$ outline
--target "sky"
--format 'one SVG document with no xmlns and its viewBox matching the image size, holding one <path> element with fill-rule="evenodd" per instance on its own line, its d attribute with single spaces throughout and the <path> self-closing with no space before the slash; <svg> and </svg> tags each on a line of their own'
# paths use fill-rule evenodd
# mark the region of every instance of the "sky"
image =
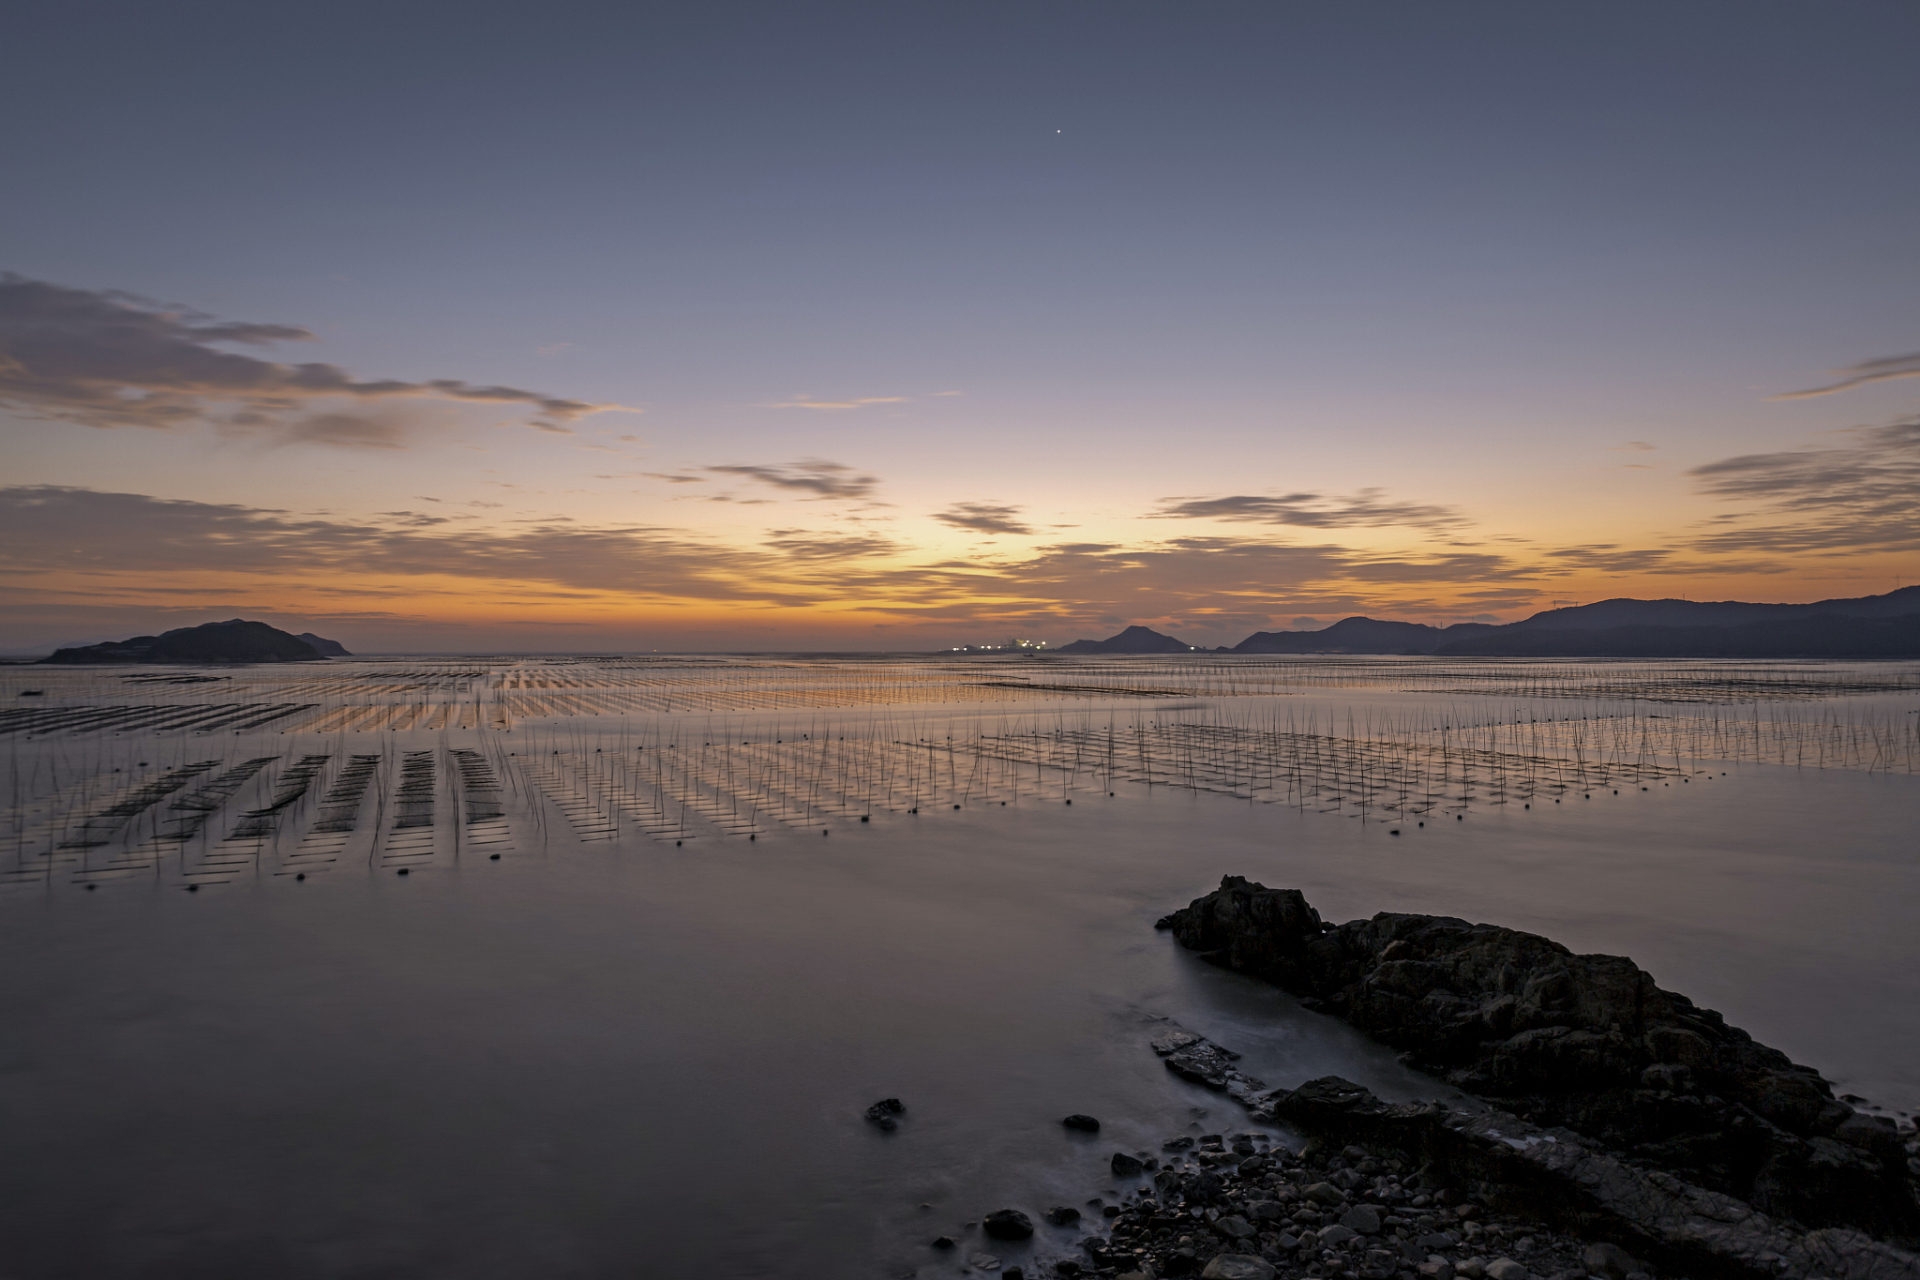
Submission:
<svg viewBox="0 0 1920 1280">
<path fill-rule="evenodd" d="M 0 141 L 0 649 L 122 636 L 244 615 L 374 652 L 921 650 L 1023 637 L 1059 643 L 1143 623 L 1205 646 L 1362 615 L 1430 622 L 1511 621 L 1555 605 L 1624 596 L 1798 601 L 1879 593 L 1920 579 L 1920 87 L 1920 11 L 1911 4 L 1085 2 L 268 5 L 41 4 L 12 19 Z"/>
</svg>

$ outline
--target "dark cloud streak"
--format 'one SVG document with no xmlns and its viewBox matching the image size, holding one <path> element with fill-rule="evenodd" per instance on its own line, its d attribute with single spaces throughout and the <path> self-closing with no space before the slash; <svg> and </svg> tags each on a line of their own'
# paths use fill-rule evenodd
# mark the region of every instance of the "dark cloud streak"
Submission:
<svg viewBox="0 0 1920 1280">
<path fill-rule="evenodd" d="M 302 409 L 326 398 L 378 401 L 404 398 L 526 406 L 542 430 L 568 432 L 563 423 L 611 407 L 513 387 L 471 384 L 454 379 L 361 381 L 331 363 L 285 364 L 217 348 L 221 345 L 250 345 L 315 340 L 312 331 L 289 325 L 226 322 L 114 291 L 85 291 L 0 272 L 0 406 L 35 417 L 101 428 L 138 427 L 165 430 L 210 421 L 224 434 L 349 447 L 400 448 L 400 430 L 389 417 L 321 412 L 300 418 Z"/>
</svg>

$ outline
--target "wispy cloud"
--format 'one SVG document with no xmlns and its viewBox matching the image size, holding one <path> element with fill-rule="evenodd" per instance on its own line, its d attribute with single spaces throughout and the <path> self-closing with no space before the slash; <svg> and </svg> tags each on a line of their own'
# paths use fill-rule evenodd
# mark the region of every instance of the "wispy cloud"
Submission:
<svg viewBox="0 0 1920 1280">
<path fill-rule="evenodd" d="M 1844 448 L 1800 450 L 1738 456 L 1694 468 L 1690 473 L 1706 494 L 1760 503 L 1760 514 L 1777 522 L 1757 527 L 1743 525 L 1749 514 L 1723 516 L 1714 523 L 1727 526 L 1696 541 L 1699 549 L 1715 552 L 1766 550 L 1776 552 L 1920 549 L 1920 417 L 1877 428 L 1862 428 L 1851 431 L 1856 443 Z"/>
<path fill-rule="evenodd" d="M 954 527 L 986 533 L 1017 535 L 1031 534 L 1034 530 L 1019 518 L 1020 507 L 986 503 L 955 503 L 944 512 L 936 513 L 933 518 Z"/>
<path fill-rule="evenodd" d="M 1847 390 L 1876 382 L 1920 376 L 1920 352 L 1904 355 L 1873 359 L 1830 371 L 1837 381 L 1829 384 L 1773 396 L 1773 400 L 1789 400 L 1815 397 Z"/>
<path fill-rule="evenodd" d="M 899 396 L 865 397 L 837 400 L 818 400 L 801 393 L 788 401 L 767 404 L 761 407 L 781 409 L 844 410 L 855 410 L 875 405 L 903 403 L 908 402 L 908 397 Z"/>
<path fill-rule="evenodd" d="M 1221 521 L 1319 528 L 1410 526 L 1432 530 L 1457 528 L 1469 522 L 1451 507 L 1384 500 L 1381 489 L 1367 488 L 1352 496 L 1341 497 L 1305 492 L 1277 495 L 1238 495 L 1214 498 L 1164 498 L 1152 518 L 1212 519 Z"/>
<path fill-rule="evenodd" d="M 786 556 L 804 560 L 839 560 L 890 555 L 900 550 L 897 543 L 877 535 L 863 534 L 842 535 L 824 534 L 801 530 L 772 530 L 764 545 Z"/>
<path fill-rule="evenodd" d="M 542 431 L 569 432 L 564 423 L 595 412 L 618 408 L 509 386 L 477 385 L 456 379 L 360 380 L 331 363 L 286 364 L 220 348 L 316 340 L 312 331 L 293 325 L 226 321 L 119 292 L 76 289 L 0 272 L 0 406 L 35 417 L 104 428 L 133 426 L 160 429 L 212 422 L 226 435 L 256 436 L 284 443 L 316 443 L 341 447 L 389 449 L 402 447 L 403 423 L 367 410 L 337 411 L 320 406 L 327 398 L 370 401 L 406 398 L 524 406 Z"/>
<path fill-rule="evenodd" d="M 820 498 L 843 499 L 860 499 L 869 497 L 878 483 L 877 477 L 862 473 L 846 465 L 822 459 L 806 459 L 785 465 L 725 465 L 704 467 L 706 472 L 742 477 L 783 489 L 811 493 Z"/>
</svg>

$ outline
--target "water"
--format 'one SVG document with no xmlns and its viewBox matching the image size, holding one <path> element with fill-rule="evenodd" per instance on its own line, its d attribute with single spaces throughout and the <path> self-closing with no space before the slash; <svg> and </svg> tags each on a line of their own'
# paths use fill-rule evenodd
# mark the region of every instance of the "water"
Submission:
<svg viewBox="0 0 1920 1280">
<path fill-rule="evenodd" d="M 958 1271 L 925 1243 L 1002 1204 L 1037 1210 L 1108 1193 L 1107 1157 L 1188 1129 L 1246 1129 L 1232 1104 L 1172 1078 L 1144 1045 L 1169 1018 L 1246 1053 L 1246 1070 L 1278 1086 L 1336 1071 L 1398 1098 L 1442 1092 L 1342 1026 L 1255 982 L 1200 965 L 1151 925 L 1231 872 L 1302 889 L 1330 920 L 1400 909 L 1458 914 L 1546 933 L 1581 951 L 1616 952 L 1850 1089 L 1904 1112 L 1920 1105 L 1920 934 L 1911 928 L 1920 783 L 1912 774 L 1731 763 L 1663 784 L 1383 820 L 1121 780 L 1004 779 L 966 803 L 761 826 L 752 840 L 615 829 L 607 839 L 530 779 L 564 737 L 584 778 L 595 754 L 659 740 L 659 719 L 468 732 L 44 740 L 16 748 L 14 771 L 35 777 L 41 753 L 64 752 L 69 773 L 195 759 L 481 746 L 500 765 L 511 837 L 499 862 L 451 839 L 460 792 L 447 769 L 431 849 L 370 806 L 336 863 L 300 882 L 275 873 L 307 838 L 296 821 L 238 871 L 192 873 L 222 846 L 226 816 L 142 873 L 84 884 L 67 861 L 1 898 L 0 1223 L 8 1277 L 505 1277 L 933 1275 Z M 1043 1227 L 1033 1246 L 994 1246 L 1007 1261 L 1070 1255 L 1075 1231 Z M 898 1133 L 880 1134 L 860 1113 L 886 1095 L 909 1107 Z M 910 728 L 980 728 L 1002 711 L 969 710 L 951 723 L 923 709 Z M 1078 1110 L 1103 1119 L 1095 1138 L 1062 1131 L 1059 1117 Z M 233 799 L 234 812 L 273 794 L 272 769 Z"/>
</svg>

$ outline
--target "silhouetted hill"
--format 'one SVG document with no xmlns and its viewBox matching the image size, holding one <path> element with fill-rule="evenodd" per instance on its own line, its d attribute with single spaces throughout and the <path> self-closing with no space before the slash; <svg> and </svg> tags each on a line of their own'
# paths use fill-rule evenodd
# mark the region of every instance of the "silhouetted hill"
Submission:
<svg viewBox="0 0 1920 1280">
<path fill-rule="evenodd" d="M 1920 657 L 1920 584 L 1880 595 L 1796 604 L 1617 599 L 1538 613 L 1513 624 L 1460 623 L 1445 627 L 1353 616 L 1318 631 L 1258 631 L 1235 646 L 1212 651 L 1246 654 L 1433 654 L 1444 656 L 1631 657 Z M 1185 643 L 1135 625 L 1105 641 L 1078 641 L 1057 651 L 1068 655 L 1190 652 Z"/>
<path fill-rule="evenodd" d="M 1879 658 L 1920 657 L 1920 611 L 1899 618 L 1851 617 L 1829 614 L 1726 625 L 1682 626 L 1631 626 L 1585 630 L 1525 627 L 1523 623 L 1447 644 L 1437 651 L 1442 656 L 1785 658 Z"/>
<path fill-rule="evenodd" d="M 1490 624 L 1462 623 L 1443 628 L 1415 623 L 1352 617 L 1320 630 L 1257 632 L 1226 652 L 1255 654 L 1322 653 L 1429 654 L 1441 645 L 1455 639 L 1494 629 Z"/>
<path fill-rule="evenodd" d="M 305 642 L 322 656 L 333 657 L 351 657 L 351 653 L 338 641 L 327 639 L 309 632 L 300 634 L 297 638 Z"/>
<path fill-rule="evenodd" d="M 41 662 L 53 664 L 128 663 L 260 663 L 321 660 L 324 656 L 305 640 L 262 623 L 238 619 L 172 630 L 157 636 L 143 636 L 91 646 L 59 650 Z"/>
<path fill-rule="evenodd" d="M 1887 618 L 1920 613 L 1920 586 L 1913 586 L 1876 596 L 1827 600 L 1804 604 L 1772 604 L 1731 601 L 1705 602 L 1672 599 L 1648 600 L 1620 598 L 1535 614 L 1502 630 L 1568 629 L 1594 631 L 1626 627 L 1716 627 L 1819 617 Z"/>
<path fill-rule="evenodd" d="M 1191 651 L 1194 646 L 1136 624 L 1105 640 L 1077 640 L 1055 651 L 1065 654 L 1144 654 L 1186 652 Z"/>
</svg>

